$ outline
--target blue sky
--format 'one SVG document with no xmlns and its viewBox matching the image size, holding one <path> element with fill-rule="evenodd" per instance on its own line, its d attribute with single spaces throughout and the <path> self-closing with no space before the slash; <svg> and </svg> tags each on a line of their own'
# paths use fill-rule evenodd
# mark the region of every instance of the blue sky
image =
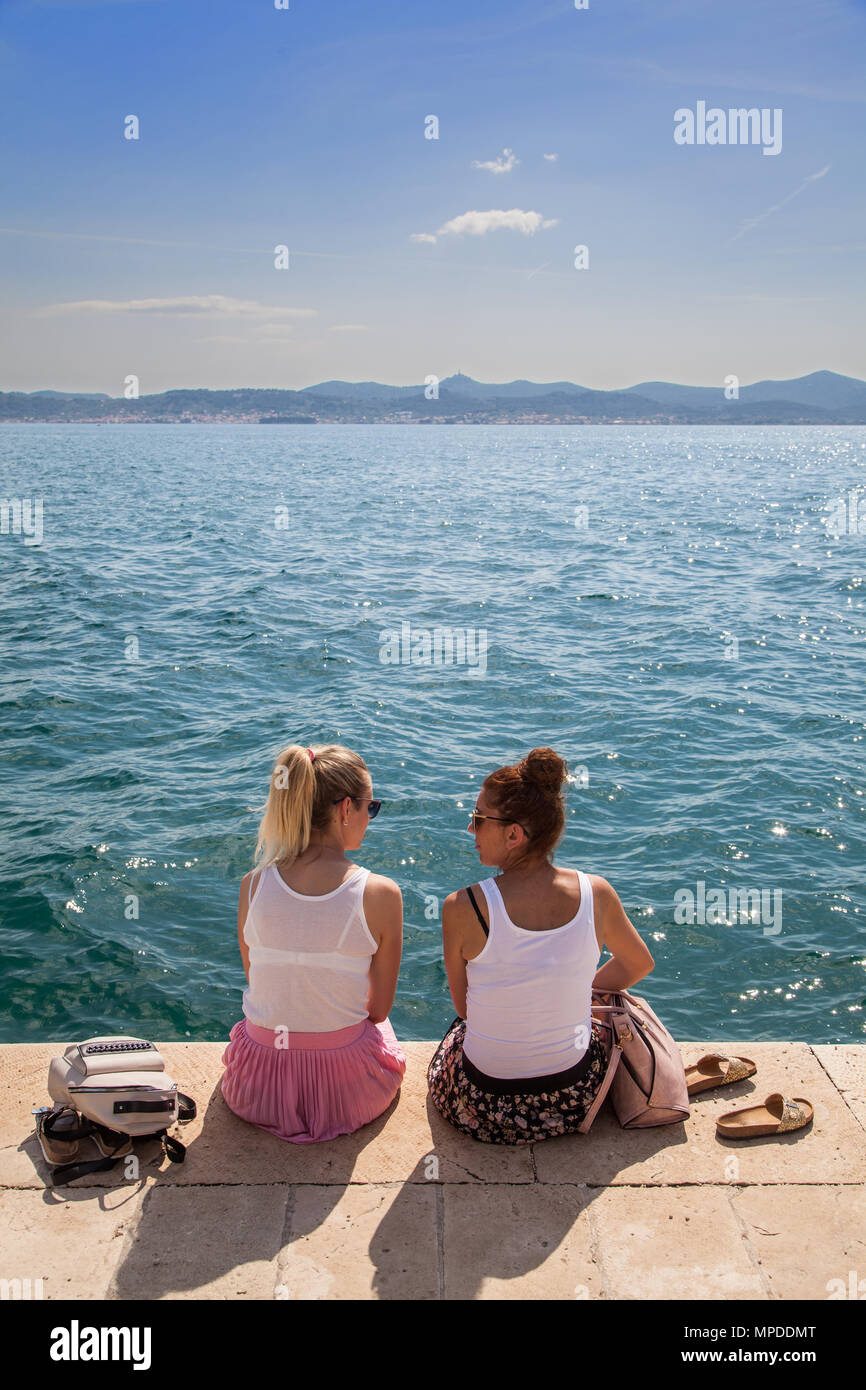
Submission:
<svg viewBox="0 0 866 1390">
<path fill-rule="evenodd" d="M 126 375 L 138 375 L 142 394 L 174 387 L 279 386 L 297 388 L 334 377 L 405 384 L 461 370 L 482 380 L 570 380 L 599 389 L 655 378 L 716 386 L 731 372 L 744 382 L 829 369 L 864 378 L 866 0 L 668 0 L 593 0 L 580 12 L 571 0 L 453 0 L 408 4 L 403 0 L 291 0 L 287 12 L 264 0 L 0 0 L 0 116 L 4 154 L 0 214 L 0 390 L 100 390 L 120 395 Z M 767 156 L 760 145 L 680 145 L 674 142 L 674 112 L 709 107 L 781 110 L 781 151 Z M 140 118 L 140 139 L 122 137 L 127 115 Z M 589 246 L 589 269 L 574 268 L 574 246 Z M 289 269 L 275 269 L 274 246 L 289 246 Z M 424 139 L 428 115 L 439 118 L 439 139 Z"/>
</svg>

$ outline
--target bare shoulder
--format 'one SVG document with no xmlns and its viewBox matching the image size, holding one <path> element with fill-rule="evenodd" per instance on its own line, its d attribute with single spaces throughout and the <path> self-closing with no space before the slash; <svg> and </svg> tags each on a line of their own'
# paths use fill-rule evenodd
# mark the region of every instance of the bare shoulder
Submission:
<svg viewBox="0 0 866 1390">
<path fill-rule="evenodd" d="M 607 879 L 597 874 L 587 874 L 588 878 L 592 888 L 594 904 L 602 909 L 619 901 L 617 893 Z"/>
<path fill-rule="evenodd" d="M 443 933 L 454 940 L 474 939 L 477 930 L 480 938 L 481 931 L 477 916 L 469 897 L 469 889 L 462 888 L 448 895 L 443 905 L 442 918 Z M 479 884 L 470 885 L 476 903 L 485 925 L 489 926 L 489 915 L 486 898 Z"/>
<path fill-rule="evenodd" d="M 443 909 L 447 908 L 452 916 L 454 911 L 453 910 L 468 906 L 469 901 L 467 891 L 464 887 L 448 894 L 444 900 Z"/>
<path fill-rule="evenodd" d="M 471 905 L 469 895 L 469 888 L 461 888 L 448 895 L 444 901 L 443 908 L 443 917 L 446 908 L 451 919 L 458 921 L 465 917 L 475 918 L 474 910 Z M 469 885 L 476 901 L 483 910 L 485 903 L 484 895 L 479 884 Z"/>
<path fill-rule="evenodd" d="M 391 903 L 403 902 L 403 895 L 398 884 L 391 878 L 386 878 L 384 873 L 369 873 L 367 877 L 367 882 L 364 886 L 364 898 L 370 897 L 371 902 Z"/>
<path fill-rule="evenodd" d="M 402 938 L 403 916 L 403 907 L 401 890 L 395 882 L 385 876 L 370 872 L 365 883 L 362 901 L 364 914 L 369 929 L 379 946 L 386 942 L 398 944 Z"/>
<path fill-rule="evenodd" d="M 587 874 L 592 892 L 593 914 L 597 939 L 600 950 L 605 944 L 611 950 L 609 935 L 616 927 L 623 911 L 617 893 L 607 879 L 597 874 Z"/>
<path fill-rule="evenodd" d="M 364 888 L 364 915 L 368 920 L 368 925 L 378 942 L 383 930 L 390 934 L 402 932 L 403 922 L 403 895 L 393 878 L 387 878 L 382 873 L 369 873 Z"/>
<path fill-rule="evenodd" d="M 402 893 L 397 883 L 388 877 L 370 872 L 364 888 L 364 904 L 366 908 L 372 907 L 386 910 L 402 908 Z"/>
</svg>

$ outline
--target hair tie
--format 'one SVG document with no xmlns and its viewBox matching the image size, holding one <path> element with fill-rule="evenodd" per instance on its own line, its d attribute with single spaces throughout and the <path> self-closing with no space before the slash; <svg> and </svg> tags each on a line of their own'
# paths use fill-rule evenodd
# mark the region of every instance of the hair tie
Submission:
<svg viewBox="0 0 866 1390">
<path fill-rule="evenodd" d="M 306 751 L 309 753 L 310 758 L 311 762 L 315 762 L 315 754 L 311 748 L 307 747 Z"/>
</svg>

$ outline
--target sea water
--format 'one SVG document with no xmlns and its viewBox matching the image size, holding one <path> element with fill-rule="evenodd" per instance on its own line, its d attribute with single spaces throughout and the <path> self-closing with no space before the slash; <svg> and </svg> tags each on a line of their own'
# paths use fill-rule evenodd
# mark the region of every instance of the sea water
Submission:
<svg viewBox="0 0 866 1390">
<path fill-rule="evenodd" d="M 678 1039 L 862 1041 L 866 1025 L 864 691 L 866 624 L 866 429 L 855 428 L 6 425 L 0 430 L 1 566 L 3 592 L 0 1031 L 2 1041 L 65 1040 L 116 1030 L 165 1039 L 223 1039 L 240 1013 L 243 982 L 236 927 L 238 882 L 250 866 L 273 755 L 284 743 L 338 740 L 363 753 L 383 806 L 355 860 L 399 883 L 405 906 L 405 950 L 392 1021 L 400 1038 L 439 1038 L 454 1014 L 442 963 L 440 906 L 448 892 L 486 876 L 465 825 L 484 775 L 541 743 L 555 747 L 573 770 L 560 862 L 608 877 L 655 957 L 655 971 L 638 985 Z"/>
</svg>

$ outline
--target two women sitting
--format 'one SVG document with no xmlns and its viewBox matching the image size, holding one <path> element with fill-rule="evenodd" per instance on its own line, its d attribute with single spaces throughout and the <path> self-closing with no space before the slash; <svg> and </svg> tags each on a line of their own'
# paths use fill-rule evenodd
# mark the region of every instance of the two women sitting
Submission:
<svg viewBox="0 0 866 1390">
<path fill-rule="evenodd" d="M 223 1097 L 236 1115 L 291 1142 L 314 1142 L 353 1132 L 385 1111 L 400 1088 L 407 1061 L 388 1020 L 397 987 L 402 944 L 402 896 L 396 883 L 350 862 L 379 806 L 364 759 L 339 744 L 310 748 L 292 745 L 277 758 L 256 847 L 260 868 L 242 879 L 238 918 L 239 943 L 248 985 L 243 997 L 244 1018 L 233 1026 L 224 1056 Z M 654 962 L 610 884 L 603 877 L 554 866 L 554 851 L 564 832 L 566 764 L 551 748 L 535 748 L 518 765 L 499 768 L 484 780 L 469 822 L 481 864 L 500 872 L 446 898 L 442 916 L 444 960 L 456 1016 L 427 1068 L 430 1096 L 439 1113 L 458 1129 L 484 1142 L 518 1144 L 577 1131 L 605 1075 L 606 1053 L 592 1010 L 592 990 L 621 991 L 650 973 Z M 598 968 L 603 946 L 611 957 Z"/>
</svg>

